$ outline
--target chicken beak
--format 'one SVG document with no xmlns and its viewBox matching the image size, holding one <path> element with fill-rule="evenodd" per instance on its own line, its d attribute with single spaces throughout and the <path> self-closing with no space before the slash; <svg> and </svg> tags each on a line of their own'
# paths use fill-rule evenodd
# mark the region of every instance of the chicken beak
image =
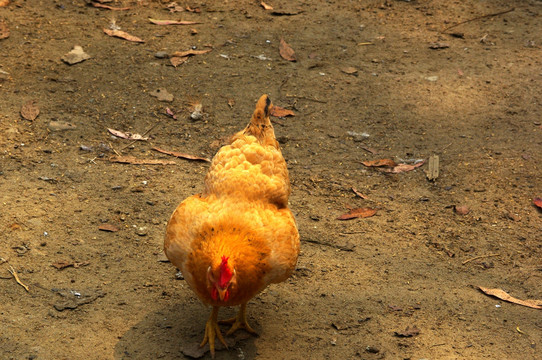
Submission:
<svg viewBox="0 0 542 360">
<path fill-rule="evenodd" d="M 224 301 L 224 300 L 226 296 L 226 294 L 228 290 L 227 288 L 225 289 L 217 288 L 218 293 L 220 301 Z"/>
</svg>

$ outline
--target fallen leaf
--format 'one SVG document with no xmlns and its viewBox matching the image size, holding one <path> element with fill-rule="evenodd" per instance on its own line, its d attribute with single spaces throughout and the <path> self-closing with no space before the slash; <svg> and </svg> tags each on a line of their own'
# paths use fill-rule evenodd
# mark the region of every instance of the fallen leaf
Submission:
<svg viewBox="0 0 542 360">
<path fill-rule="evenodd" d="M 273 7 L 269 5 L 262 1 L 261 1 L 260 5 L 266 10 L 273 10 Z"/>
<path fill-rule="evenodd" d="M 235 104 L 235 100 L 233 98 L 229 98 L 227 101 L 228 106 L 232 109 L 233 108 Z"/>
<path fill-rule="evenodd" d="M 355 188 L 352 187 L 352 190 L 355 194 L 356 195 L 363 199 L 367 199 L 367 196 L 366 196 L 361 193 Z"/>
<path fill-rule="evenodd" d="M 457 206 L 458 205 L 454 206 L 454 210 L 457 214 L 462 215 L 467 215 L 470 211 L 470 209 L 465 205 L 461 205 Z"/>
<path fill-rule="evenodd" d="M 166 114 L 175 120 L 177 120 L 177 118 L 174 112 L 168 107 L 166 109 Z"/>
<path fill-rule="evenodd" d="M 541 208 L 542 210 L 542 198 L 538 198 L 538 197 L 533 199 L 533 204 L 539 208 Z"/>
<path fill-rule="evenodd" d="M 178 12 L 182 12 L 186 10 L 183 7 L 179 5 L 175 2 L 171 2 L 171 3 L 167 5 L 167 7 L 171 13 Z"/>
<path fill-rule="evenodd" d="M 40 111 L 34 100 L 31 100 L 24 104 L 23 104 L 20 112 L 22 117 L 27 120 L 31 121 L 35 120 L 38 116 L 40 112 Z"/>
<path fill-rule="evenodd" d="M 138 37 L 131 35 L 126 32 L 119 30 L 112 30 L 104 28 L 103 31 L 108 35 L 112 37 L 115 37 L 127 40 L 133 42 L 143 43 L 145 41 Z"/>
<path fill-rule="evenodd" d="M 362 164 L 368 167 L 381 167 L 385 166 L 389 167 L 393 167 L 397 165 L 397 163 L 391 159 L 379 159 L 377 160 L 366 161 L 362 162 Z"/>
<path fill-rule="evenodd" d="M 108 160 L 111 162 L 131 164 L 138 165 L 176 165 L 176 162 L 172 161 L 156 159 L 139 159 L 132 156 L 113 156 Z"/>
<path fill-rule="evenodd" d="M 445 49 L 450 47 L 451 46 L 447 43 L 437 42 L 433 42 L 435 43 L 431 43 L 429 47 L 431 49 Z"/>
<path fill-rule="evenodd" d="M 382 169 L 382 171 L 392 173 L 398 173 L 410 171 L 415 169 L 421 166 L 425 163 L 425 159 L 412 165 L 410 164 L 399 164 L 390 169 Z"/>
<path fill-rule="evenodd" d="M 0 7 L 4 7 L 8 5 L 10 2 L 10 0 L 0 0 Z"/>
<path fill-rule="evenodd" d="M 91 56 L 84 52 L 82 47 L 77 45 L 73 47 L 73 49 L 62 57 L 61 60 L 70 65 L 76 64 L 91 58 Z"/>
<path fill-rule="evenodd" d="M 201 9 L 199 7 L 195 8 L 191 8 L 190 6 L 186 6 L 186 11 L 194 13 L 201 13 Z"/>
<path fill-rule="evenodd" d="M 276 117 L 280 117 L 295 116 L 295 114 L 292 110 L 288 110 L 278 106 L 273 105 L 272 109 L 271 110 L 270 115 Z"/>
<path fill-rule="evenodd" d="M 145 137 L 139 134 L 133 134 L 129 132 L 124 132 L 117 130 L 109 128 L 107 130 L 112 134 L 117 137 L 124 139 L 131 140 L 135 140 L 146 141 L 150 138 L 149 137 Z"/>
<path fill-rule="evenodd" d="M 343 67 L 345 68 L 341 68 L 341 71 L 346 74 L 353 75 L 357 74 L 358 71 L 359 70 L 353 67 Z"/>
<path fill-rule="evenodd" d="M 55 263 L 54 263 L 50 266 L 52 266 L 60 270 L 64 269 L 68 267 L 72 267 L 77 268 L 84 266 L 86 266 L 90 264 L 89 262 L 72 262 L 64 261 L 60 261 Z"/>
<path fill-rule="evenodd" d="M 278 16 L 291 16 L 300 14 L 304 12 L 303 10 L 294 11 L 282 10 L 273 10 L 271 13 L 271 15 Z"/>
<path fill-rule="evenodd" d="M 201 24 L 201 22 L 190 21 L 172 20 L 162 20 L 149 18 L 149 21 L 154 24 L 159 25 L 190 25 Z"/>
<path fill-rule="evenodd" d="M 290 46 L 283 38 L 280 38 L 279 52 L 282 58 L 289 61 L 295 62 L 297 61 L 296 56 L 294 51 Z"/>
<path fill-rule="evenodd" d="M 154 147 L 153 150 L 166 154 L 180 158 L 184 158 L 184 159 L 201 161 L 210 162 L 211 160 L 207 158 L 200 157 L 194 156 L 191 155 L 178 152 L 165 150 L 158 148 Z"/>
<path fill-rule="evenodd" d="M 182 64 L 187 61 L 189 57 L 187 56 L 183 57 L 171 57 L 170 59 L 170 63 L 175 67 L 176 67 Z"/>
<path fill-rule="evenodd" d="M 3 39 L 5 39 L 9 37 L 10 33 L 9 29 L 4 19 L 0 19 L 0 40 Z"/>
<path fill-rule="evenodd" d="M 203 50 L 193 50 L 181 51 L 177 51 L 171 54 L 170 56 L 173 57 L 185 57 L 189 56 L 205 54 L 212 51 L 212 49 L 207 49 Z"/>
<path fill-rule="evenodd" d="M 48 127 L 49 130 L 54 131 L 59 131 L 72 130 L 77 128 L 78 127 L 74 124 L 64 121 L 58 121 L 52 120 L 54 121 L 49 122 Z"/>
<path fill-rule="evenodd" d="M 354 208 L 356 209 L 351 209 L 349 212 L 342 215 L 337 218 L 339 220 L 347 220 L 357 218 L 363 218 L 370 217 L 376 214 L 377 210 L 369 208 Z"/>
<path fill-rule="evenodd" d="M 131 8 L 129 7 L 124 7 L 120 8 L 102 4 L 99 2 L 92 2 L 91 5 L 97 8 L 102 8 L 114 11 L 123 11 L 128 10 Z"/>
<path fill-rule="evenodd" d="M 173 94 L 171 94 L 164 88 L 160 88 L 148 94 L 150 95 L 157 98 L 159 101 L 172 102 L 174 98 Z"/>
<path fill-rule="evenodd" d="M 536 309 L 542 309 L 542 300 L 537 300 L 531 299 L 525 300 L 521 300 L 513 297 L 501 289 L 496 288 L 492 289 L 479 286 L 479 289 L 483 292 L 488 295 L 493 296 L 505 301 Z"/>
<path fill-rule="evenodd" d="M 101 225 L 98 227 L 99 230 L 109 232 L 116 232 L 120 230 L 117 226 L 110 224 L 106 223 Z"/>
<path fill-rule="evenodd" d="M 412 337 L 417 335 L 421 332 L 420 331 L 416 326 L 412 326 L 412 327 L 407 326 L 405 330 L 403 331 L 396 331 L 394 332 L 395 336 L 400 337 Z"/>
</svg>

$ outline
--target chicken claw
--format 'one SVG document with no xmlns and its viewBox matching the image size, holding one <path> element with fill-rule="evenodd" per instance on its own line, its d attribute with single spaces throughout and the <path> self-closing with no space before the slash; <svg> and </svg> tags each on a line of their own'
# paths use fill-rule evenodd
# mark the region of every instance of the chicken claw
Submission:
<svg viewBox="0 0 542 360">
<path fill-rule="evenodd" d="M 230 335 L 240 328 L 244 329 L 248 332 L 252 334 L 258 334 L 251 327 L 248 323 L 246 317 L 246 303 L 242 303 L 238 315 L 230 319 L 224 320 L 219 321 L 220 324 L 232 324 L 232 326 L 226 335 Z"/>
<path fill-rule="evenodd" d="M 205 331 L 204 339 L 200 345 L 201 348 L 208 342 L 212 358 L 214 359 L 215 355 L 215 337 L 217 337 L 220 341 L 227 349 L 228 347 L 220 331 L 217 320 L 219 307 L 214 306 L 210 317 L 206 324 Z"/>
</svg>

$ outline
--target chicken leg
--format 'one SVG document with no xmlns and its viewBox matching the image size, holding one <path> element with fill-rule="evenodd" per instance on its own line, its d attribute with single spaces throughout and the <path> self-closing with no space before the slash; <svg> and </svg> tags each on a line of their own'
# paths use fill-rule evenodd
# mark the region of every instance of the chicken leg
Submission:
<svg viewBox="0 0 542 360">
<path fill-rule="evenodd" d="M 230 319 L 219 321 L 220 324 L 232 324 L 232 326 L 227 333 L 228 336 L 233 333 L 240 328 L 244 329 L 248 332 L 252 334 L 258 334 L 251 327 L 248 323 L 246 317 L 246 307 L 247 303 L 242 303 L 238 315 Z"/>
<path fill-rule="evenodd" d="M 218 316 L 219 307 L 214 305 L 211 314 L 206 324 L 205 331 L 204 339 L 200 345 L 202 348 L 208 341 L 211 354 L 213 359 L 215 355 L 215 338 L 216 336 L 227 349 L 228 347 L 220 331 L 217 320 Z"/>
</svg>

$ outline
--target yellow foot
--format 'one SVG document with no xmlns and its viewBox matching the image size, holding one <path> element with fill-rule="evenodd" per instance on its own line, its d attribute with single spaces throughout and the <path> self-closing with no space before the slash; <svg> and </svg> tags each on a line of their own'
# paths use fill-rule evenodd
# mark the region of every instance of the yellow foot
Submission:
<svg viewBox="0 0 542 360">
<path fill-rule="evenodd" d="M 215 338 L 216 336 L 227 349 L 228 347 L 220 331 L 217 320 L 218 316 L 218 311 L 219 307 L 213 307 L 213 309 L 210 317 L 206 324 L 205 331 L 204 339 L 200 345 L 202 348 L 208 341 L 212 359 L 215 355 Z"/>
<path fill-rule="evenodd" d="M 251 327 L 248 323 L 246 317 L 246 303 L 241 305 L 241 307 L 236 317 L 230 319 L 219 321 L 220 324 L 231 324 L 232 326 L 226 335 L 229 335 L 233 333 L 237 330 L 241 328 L 245 329 L 248 332 L 252 334 L 258 334 Z"/>
</svg>

